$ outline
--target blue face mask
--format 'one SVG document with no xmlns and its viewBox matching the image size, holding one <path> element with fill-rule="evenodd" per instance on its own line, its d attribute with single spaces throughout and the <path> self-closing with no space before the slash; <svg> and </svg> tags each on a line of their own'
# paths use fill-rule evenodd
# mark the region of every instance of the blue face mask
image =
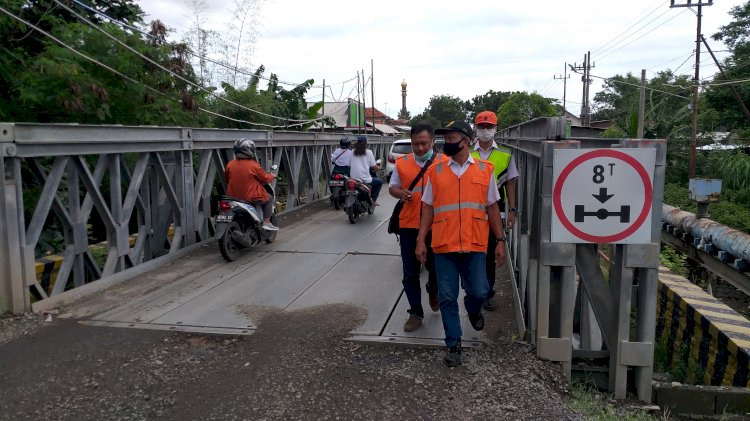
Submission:
<svg viewBox="0 0 750 421">
<path fill-rule="evenodd" d="M 421 156 L 415 155 L 417 154 L 414 155 L 416 160 L 420 162 L 425 162 L 429 160 L 433 155 L 433 151 L 434 152 L 431 148 L 428 152 Z"/>
</svg>

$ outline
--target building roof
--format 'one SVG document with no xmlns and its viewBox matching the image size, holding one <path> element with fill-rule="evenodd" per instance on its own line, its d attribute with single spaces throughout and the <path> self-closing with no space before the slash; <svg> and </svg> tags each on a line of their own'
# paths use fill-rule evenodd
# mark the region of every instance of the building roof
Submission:
<svg viewBox="0 0 750 421">
<path fill-rule="evenodd" d="M 390 120 L 390 117 L 376 108 L 371 108 L 366 107 L 365 110 L 365 118 L 369 118 L 372 119 L 373 117 L 373 112 L 374 114 L 374 118 L 379 119 L 386 119 Z"/>
</svg>

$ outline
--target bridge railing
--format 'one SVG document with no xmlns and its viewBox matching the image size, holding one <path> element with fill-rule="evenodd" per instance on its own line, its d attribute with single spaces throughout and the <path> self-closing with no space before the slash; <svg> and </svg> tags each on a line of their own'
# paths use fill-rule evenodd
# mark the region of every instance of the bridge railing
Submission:
<svg viewBox="0 0 750 421">
<path fill-rule="evenodd" d="M 227 188 L 223 175 L 227 162 L 233 158 L 232 147 L 238 138 L 252 138 L 258 147 L 260 163 L 266 168 L 278 164 L 281 177 L 277 182 L 277 199 L 286 211 L 327 196 L 332 153 L 344 133 L 281 132 L 173 127 L 143 127 L 0 123 L 0 221 L 0 309 L 18 313 L 29 309 L 32 296 L 43 299 L 155 259 L 194 244 L 209 241 L 214 234 L 215 198 Z M 45 249 L 60 249 L 63 259 L 55 279 L 37 279 L 35 264 Z M 384 163 L 392 137 L 368 136 L 369 147 Z M 95 256 L 89 243 L 95 237 L 106 238 L 106 251 Z"/>
<path fill-rule="evenodd" d="M 499 132 L 496 141 L 512 151 L 520 176 L 517 185 L 517 221 L 509 246 L 516 277 L 514 284 L 516 309 L 520 332 L 527 340 L 537 344 L 537 354 L 540 358 L 561 362 L 566 375 L 570 377 L 573 360 L 609 360 L 608 388 L 619 398 L 625 398 L 628 367 L 634 368 L 639 399 L 650 402 L 652 373 L 661 219 L 666 151 L 664 141 L 637 141 L 595 138 L 566 139 L 559 119 L 540 119 Z M 605 275 L 598 248 L 604 245 L 551 242 L 553 202 L 553 163 L 555 151 L 563 149 L 614 148 L 641 148 L 656 148 L 651 217 L 651 242 L 647 244 L 611 244 L 609 273 Z M 631 316 L 636 315 L 631 327 Z"/>
</svg>

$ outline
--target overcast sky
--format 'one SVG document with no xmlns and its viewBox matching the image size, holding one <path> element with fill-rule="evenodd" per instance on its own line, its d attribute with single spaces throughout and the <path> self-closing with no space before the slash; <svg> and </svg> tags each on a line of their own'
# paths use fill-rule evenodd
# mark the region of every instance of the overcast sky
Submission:
<svg viewBox="0 0 750 421">
<path fill-rule="evenodd" d="M 349 0 L 309 1 L 260 0 L 255 30 L 257 34 L 252 55 L 246 58 L 246 66 L 254 68 L 261 64 L 285 81 L 300 82 L 312 77 L 317 84 L 334 84 L 326 94 L 326 100 L 356 97 L 356 82 L 335 84 L 350 79 L 361 69 L 370 77 L 370 59 L 374 60 L 375 107 L 395 117 L 401 107 L 400 82 L 405 79 L 408 84 L 407 108 L 414 115 L 424 110 L 431 96 L 445 94 L 466 100 L 489 91 L 531 91 L 563 100 L 563 82 L 552 78 L 563 74 L 564 62 L 580 64 L 586 51 L 592 51 L 593 75 L 606 77 L 629 72 L 639 76 L 644 67 L 649 78 L 659 70 L 679 68 L 679 73 L 693 74 L 694 58 L 690 57 L 695 47 L 696 15 L 687 8 L 669 9 L 669 0 L 581 0 L 559 1 L 548 0 L 514 1 L 483 0 L 459 1 L 399 1 L 357 2 Z M 147 13 L 146 20 L 160 19 L 176 31 L 175 40 L 186 30 L 192 20 L 188 0 L 136 0 Z M 716 0 L 712 6 L 703 8 L 703 32 L 714 50 L 724 50 L 725 46 L 708 38 L 721 26 L 730 22 L 729 10 L 746 2 L 739 0 Z M 224 32 L 234 7 L 234 0 L 208 0 L 207 27 Z M 575 114 L 579 114 L 582 95 L 580 75 L 572 74 L 567 86 L 567 108 Z M 702 46 L 701 79 L 716 72 L 710 57 Z M 601 89 L 602 80 L 594 79 L 590 96 Z M 320 100 L 322 89 L 315 89 L 307 99 Z M 372 101 L 367 87 L 367 106 Z"/>
</svg>

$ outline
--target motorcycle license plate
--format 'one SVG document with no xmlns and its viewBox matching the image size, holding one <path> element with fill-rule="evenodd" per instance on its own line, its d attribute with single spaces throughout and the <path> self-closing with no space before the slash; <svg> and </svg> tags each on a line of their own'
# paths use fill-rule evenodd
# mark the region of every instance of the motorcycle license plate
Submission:
<svg viewBox="0 0 750 421">
<path fill-rule="evenodd" d="M 215 221 L 218 222 L 231 222 L 232 220 L 232 215 L 230 214 L 218 214 L 216 217 Z"/>
<path fill-rule="evenodd" d="M 330 186 L 332 187 L 339 186 L 339 187 L 344 185 L 344 181 L 342 180 L 330 180 L 329 185 Z"/>
</svg>

